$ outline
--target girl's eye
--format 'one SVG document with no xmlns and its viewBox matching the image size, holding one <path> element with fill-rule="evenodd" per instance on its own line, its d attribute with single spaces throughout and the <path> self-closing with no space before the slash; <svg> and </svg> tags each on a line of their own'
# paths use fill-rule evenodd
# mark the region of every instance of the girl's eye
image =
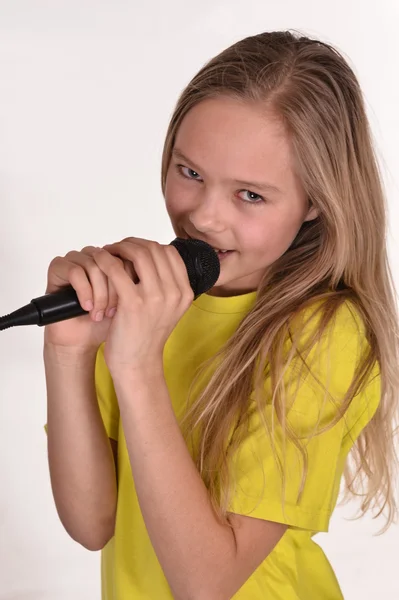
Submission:
<svg viewBox="0 0 399 600">
<path fill-rule="evenodd" d="M 176 165 L 177 170 L 180 175 L 185 178 L 193 180 L 202 182 L 203 181 L 198 173 L 194 170 L 190 168 L 186 167 L 182 165 Z M 246 203 L 252 205 L 258 205 L 264 203 L 265 201 L 263 197 L 255 193 L 248 190 L 242 190 L 238 193 L 248 194 L 251 199 L 250 200 L 239 197 Z"/>
<path fill-rule="evenodd" d="M 264 203 L 264 198 L 261 196 L 255 193 L 248 190 L 241 190 L 240 193 L 248 194 L 248 195 L 251 199 L 252 200 L 242 199 L 247 203 L 253 205 L 257 205 L 263 203 Z"/>
<path fill-rule="evenodd" d="M 184 177 L 189 178 L 187 179 L 201 180 L 199 174 L 195 171 L 189 168 L 182 165 L 177 165 L 178 172 Z M 188 174 L 183 173 L 185 169 Z"/>
</svg>

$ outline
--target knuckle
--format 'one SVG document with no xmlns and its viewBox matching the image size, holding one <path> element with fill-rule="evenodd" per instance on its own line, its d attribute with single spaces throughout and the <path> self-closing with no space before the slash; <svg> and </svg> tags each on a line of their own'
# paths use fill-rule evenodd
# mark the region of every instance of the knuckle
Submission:
<svg viewBox="0 0 399 600">
<path fill-rule="evenodd" d="M 57 266 L 58 266 L 58 264 L 62 258 L 63 257 L 57 256 L 50 261 L 49 265 L 48 270 L 52 269 Z"/>
<path fill-rule="evenodd" d="M 189 296 L 188 295 L 185 291 L 180 290 L 180 292 L 176 299 L 179 304 L 184 304 L 189 300 Z"/>
<path fill-rule="evenodd" d="M 164 295 L 160 293 L 157 294 L 152 296 L 151 299 L 154 303 L 155 304 L 164 304 L 165 300 Z"/>
<path fill-rule="evenodd" d="M 120 241 L 117 245 L 126 248 L 131 248 L 132 246 L 130 242 L 129 241 L 130 238 L 125 238 L 125 239 Z"/>
<path fill-rule="evenodd" d="M 69 276 L 70 278 L 74 277 L 74 278 L 82 273 L 82 270 L 84 273 L 84 271 L 83 267 L 77 264 L 75 264 L 71 266 L 69 270 Z"/>
<path fill-rule="evenodd" d="M 91 254 L 95 248 L 94 246 L 86 246 L 80 250 L 82 251 L 80 252 L 87 254 Z"/>
<path fill-rule="evenodd" d="M 194 291 L 190 288 L 183 296 L 183 300 L 188 303 L 191 304 L 192 300 L 193 302 L 195 296 Z"/>
</svg>

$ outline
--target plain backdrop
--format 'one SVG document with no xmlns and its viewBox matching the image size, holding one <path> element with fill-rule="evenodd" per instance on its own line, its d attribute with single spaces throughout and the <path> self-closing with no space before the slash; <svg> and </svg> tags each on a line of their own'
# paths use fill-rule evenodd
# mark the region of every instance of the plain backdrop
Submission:
<svg viewBox="0 0 399 600">
<path fill-rule="evenodd" d="M 296 29 L 334 44 L 349 60 L 363 87 L 387 192 L 390 210 L 388 244 L 394 278 L 398 284 L 399 195 L 398 191 L 399 89 L 397 76 L 399 8 L 398 0 L 342 0 L 326 1 L 206 0 L 197 3 L 180 0 L 130 0 L 0 0 L 0 235 L 1 273 L 0 316 L 12 311 L 45 292 L 47 266 L 53 257 L 89 245 L 104 245 L 131 235 L 168 243 L 175 237 L 165 209 L 160 187 L 160 161 L 165 132 L 179 93 L 203 64 L 215 54 L 242 37 L 272 29 Z M 100 553 L 87 551 L 70 538 L 59 521 L 50 486 L 45 432 L 46 396 L 42 354 L 43 329 L 32 325 L 0 332 L 0 600 L 95 600 L 100 598 Z M 334 567 L 347 600 L 399 599 L 399 525 L 394 525 L 381 537 L 374 537 L 385 521 L 368 518 L 350 522 L 359 504 L 336 509 L 328 533 L 316 537 Z"/>
</svg>

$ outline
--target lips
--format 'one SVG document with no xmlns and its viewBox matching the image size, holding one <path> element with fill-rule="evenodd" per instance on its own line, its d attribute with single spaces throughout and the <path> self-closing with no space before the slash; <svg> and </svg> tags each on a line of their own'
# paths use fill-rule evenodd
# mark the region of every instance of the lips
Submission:
<svg viewBox="0 0 399 600">
<path fill-rule="evenodd" d="M 217 247 L 210 244 L 204 240 L 201 240 L 202 241 L 209 244 L 215 251 L 216 252 L 219 254 L 221 249 Z M 226 254 L 230 252 L 232 252 L 235 250 L 226 250 L 221 254 Z M 200 240 L 200 238 L 193 238 L 189 235 L 186 232 L 188 239 L 198 239 Z"/>
</svg>

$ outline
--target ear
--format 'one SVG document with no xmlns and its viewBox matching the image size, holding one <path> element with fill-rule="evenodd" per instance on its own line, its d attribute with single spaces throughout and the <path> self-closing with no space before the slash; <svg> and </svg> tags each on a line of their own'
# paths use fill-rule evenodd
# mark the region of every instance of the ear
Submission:
<svg viewBox="0 0 399 600">
<path fill-rule="evenodd" d="M 304 222 L 313 220 L 317 218 L 319 214 L 319 210 L 316 207 L 312 206 L 309 209 L 307 214 L 305 218 L 304 217 Z"/>
</svg>

